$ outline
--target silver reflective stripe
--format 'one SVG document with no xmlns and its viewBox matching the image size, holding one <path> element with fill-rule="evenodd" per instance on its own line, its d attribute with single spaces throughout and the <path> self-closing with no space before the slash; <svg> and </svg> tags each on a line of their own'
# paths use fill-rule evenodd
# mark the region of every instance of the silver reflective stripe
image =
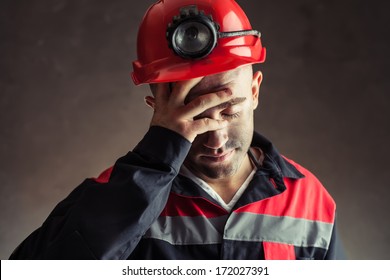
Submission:
<svg viewBox="0 0 390 280">
<path fill-rule="evenodd" d="M 180 216 L 171 217 L 169 216 L 162 216 L 157 219 L 143 237 L 144 238 L 151 238 L 163 240 L 172 244 L 173 245 L 188 245 L 211 244 L 217 244 L 221 243 L 225 224 L 228 217 L 227 215 L 214 218 L 209 218 L 201 216 L 194 217 Z"/>
<path fill-rule="evenodd" d="M 290 244 L 297 246 L 308 247 L 312 246 L 321 248 L 328 249 L 334 224 L 285 216 L 280 216 L 262 215 L 251 213 L 232 213 L 226 225 L 224 236 L 224 239 L 239 241 L 276 242 Z"/>
<path fill-rule="evenodd" d="M 202 216 L 192 217 L 183 216 L 167 217 L 163 216 L 158 218 L 157 220 L 146 233 L 143 238 L 150 238 L 162 240 L 168 242 L 173 245 L 189 245 L 212 244 L 218 244 L 222 242 L 222 238 L 226 240 L 258 242 L 273 242 L 289 244 L 302 247 L 315 247 L 328 249 L 334 224 L 285 216 L 275 216 L 250 213 L 232 213 L 227 222 L 228 215 L 214 218 L 207 218 Z"/>
</svg>

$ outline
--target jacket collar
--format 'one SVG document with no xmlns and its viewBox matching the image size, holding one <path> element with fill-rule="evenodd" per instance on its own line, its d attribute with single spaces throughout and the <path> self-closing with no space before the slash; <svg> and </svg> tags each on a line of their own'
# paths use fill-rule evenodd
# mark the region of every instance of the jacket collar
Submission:
<svg viewBox="0 0 390 280">
<path fill-rule="evenodd" d="M 270 141 L 260 134 L 255 131 L 253 137 L 251 146 L 259 148 L 262 150 L 265 156 L 264 160 L 262 164 L 257 164 L 257 170 L 254 178 L 250 184 L 257 185 L 255 192 L 259 194 L 253 196 L 259 198 L 266 198 L 280 193 L 285 190 L 285 186 L 283 182 L 282 177 L 297 179 L 303 178 L 305 176 L 300 172 L 280 154 Z M 199 187 L 190 179 L 180 174 L 179 174 L 174 181 L 172 187 L 173 192 L 179 195 L 195 197 L 203 197 L 213 201 L 213 200 L 204 190 Z M 273 178 L 277 188 L 272 186 L 268 179 L 262 183 L 258 180 L 262 181 L 266 178 Z M 242 205 L 242 202 L 237 204 Z"/>
<path fill-rule="evenodd" d="M 284 177 L 296 179 L 304 178 L 305 176 L 300 172 L 278 152 L 274 145 L 266 138 L 259 133 L 255 132 L 254 133 L 251 146 L 254 147 L 260 148 L 263 152 L 265 156 L 264 160 L 262 165 L 258 166 L 259 171 L 268 171 L 268 173 L 278 175 Z"/>
</svg>

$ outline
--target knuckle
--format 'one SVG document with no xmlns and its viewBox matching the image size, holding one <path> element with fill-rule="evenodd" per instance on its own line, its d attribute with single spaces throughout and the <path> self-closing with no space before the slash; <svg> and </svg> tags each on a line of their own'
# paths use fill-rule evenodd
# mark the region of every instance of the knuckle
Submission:
<svg viewBox="0 0 390 280">
<path fill-rule="evenodd" d="M 210 119 L 208 118 L 203 118 L 202 121 L 203 119 L 203 123 L 205 126 L 209 126 L 210 124 Z"/>
<path fill-rule="evenodd" d="M 200 108 L 204 108 L 206 105 L 206 101 L 203 97 L 199 97 L 195 99 L 188 104 L 188 107 L 191 109 Z"/>
<path fill-rule="evenodd" d="M 232 91 L 229 89 L 226 89 L 219 91 L 218 94 L 219 97 L 228 97 L 232 95 Z"/>
<path fill-rule="evenodd" d="M 202 96 L 196 99 L 196 106 L 202 108 L 204 108 L 207 102 L 205 97 L 203 96 Z"/>
</svg>

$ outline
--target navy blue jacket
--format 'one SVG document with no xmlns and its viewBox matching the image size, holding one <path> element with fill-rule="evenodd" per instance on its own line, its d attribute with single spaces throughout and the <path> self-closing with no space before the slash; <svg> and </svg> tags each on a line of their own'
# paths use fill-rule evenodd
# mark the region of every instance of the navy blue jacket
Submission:
<svg viewBox="0 0 390 280">
<path fill-rule="evenodd" d="M 255 132 L 251 146 L 261 148 L 265 157 L 248 187 L 230 213 L 223 209 L 205 192 L 191 180 L 178 173 L 192 144 L 172 130 L 152 126 L 134 150 L 118 160 L 113 167 L 96 179 L 87 179 L 56 206 L 45 222 L 15 249 L 10 259 L 336 259 L 345 257 L 338 243 L 335 224 L 336 210 L 334 201 L 321 184 L 311 173 L 294 162 L 280 155 L 269 141 Z"/>
</svg>

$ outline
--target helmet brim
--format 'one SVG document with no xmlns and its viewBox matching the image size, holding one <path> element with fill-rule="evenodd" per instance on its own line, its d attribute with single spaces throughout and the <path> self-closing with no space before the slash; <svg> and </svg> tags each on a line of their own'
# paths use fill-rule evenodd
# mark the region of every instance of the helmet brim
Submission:
<svg viewBox="0 0 390 280">
<path fill-rule="evenodd" d="M 228 56 L 223 53 L 210 55 L 209 57 L 203 59 L 191 61 L 185 60 L 179 57 L 172 57 L 160 60 L 148 65 L 143 65 L 138 61 L 133 62 L 133 66 L 134 70 L 131 75 L 133 80 L 136 85 L 144 84 L 157 83 L 173 82 L 191 79 L 216 74 L 235 69 L 241 66 L 252 64 L 261 63 L 265 61 L 266 51 L 264 47 L 256 48 L 245 46 L 224 49 L 229 52 Z"/>
</svg>

